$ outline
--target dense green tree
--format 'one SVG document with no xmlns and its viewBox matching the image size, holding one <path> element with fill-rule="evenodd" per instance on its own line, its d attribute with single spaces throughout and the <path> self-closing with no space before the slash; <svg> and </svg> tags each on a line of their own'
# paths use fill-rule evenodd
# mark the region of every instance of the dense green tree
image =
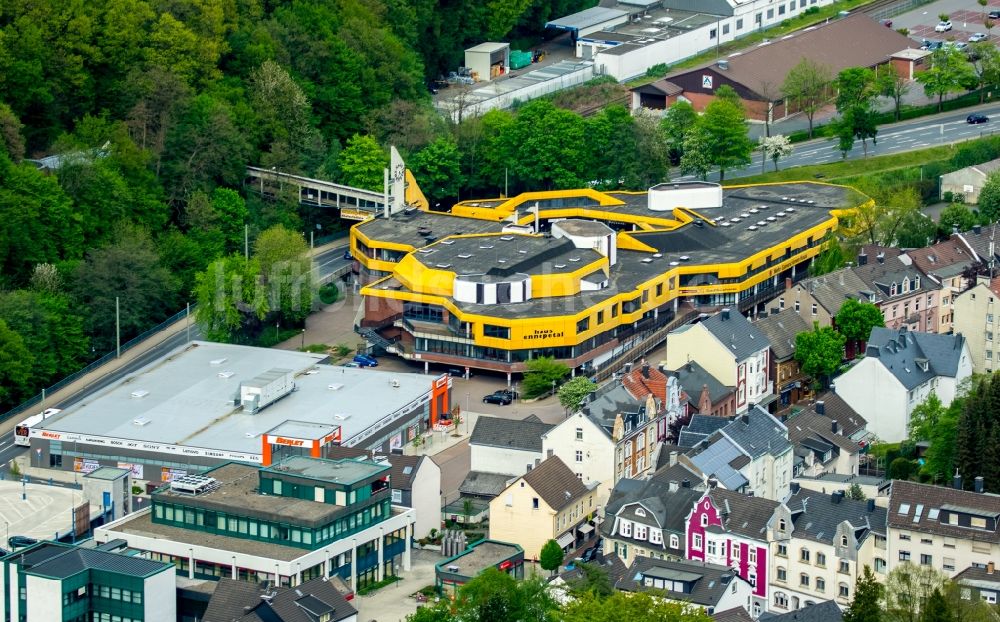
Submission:
<svg viewBox="0 0 1000 622">
<path fill-rule="evenodd" d="M 507 622 L 514 620 L 525 622 L 545 622 L 550 621 L 557 605 L 549 593 L 546 583 L 538 578 L 529 578 L 518 581 L 508 574 L 490 567 L 460 589 L 456 602 L 457 618 L 460 622 Z"/>
<path fill-rule="evenodd" d="M 54 291 L 16 290 L 0 294 L 0 316 L 11 330 L 20 335 L 26 348 L 32 353 L 30 378 L 33 389 L 38 389 L 74 372 L 84 365 L 91 354 L 89 341 L 83 330 L 83 320 L 73 300 L 65 293 Z"/>
<path fill-rule="evenodd" d="M 553 387 L 559 384 L 565 376 L 569 374 L 569 368 L 564 364 L 555 360 L 551 357 L 540 357 L 529 360 L 525 365 L 523 387 L 526 398 L 533 398 L 554 390 Z"/>
<path fill-rule="evenodd" d="M 277 319 L 287 325 L 301 323 L 311 311 L 314 298 L 314 287 L 308 246 L 301 233 L 288 230 L 279 225 L 263 231 L 257 238 L 254 244 L 254 254 L 259 266 L 262 286 L 267 289 L 270 300 L 269 307 L 272 312 L 280 315 Z"/>
<path fill-rule="evenodd" d="M 929 565 L 917 565 L 910 562 L 903 562 L 892 569 L 887 576 L 885 582 L 885 610 L 891 620 L 898 622 L 919 622 L 921 609 L 933 593 L 941 589 L 947 580 L 947 576 Z"/>
<path fill-rule="evenodd" d="M 592 151 L 588 158 L 593 164 L 593 169 L 601 187 L 607 189 L 634 189 L 640 186 L 640 170 L 644 164 L 638 160 L 638 153 L 634 118 L 623 105 L 612 105 L 586 120 L 586 133 Z M 615 153 L 614 157 L 607 156 Z"/>
<path fill-rule="evenodd" d="M 562 564 L 565 555 L 563 550 L 553 538 L 545 542 L 540 551 L 539 556 L 539 563 L 543 570 L 547 570 L 553 575 Z"/>
<path fill-rule="evenodd" d="M 712 618 L 702 608 L 684 603 L 666 601 L 645 592 L 631 593 L 617 591 L 610 596 L 602 599 L 590 594 L 586 594 L 571 601 L 564 607 L 560 619 L 564 622 L 625 622 L 633 620 L 642 620 L 652 622 L 710 622 Z"/>
<path fill-rule="evenodd" d="M 964 91 L 976 80 L 973 71 L 968 62 L 964 52 L 953 47 L 942 47 L 932 53 L 930 60 L 930 67 L 917 74 L 915 79 L 923 85 L 925 94 L 929 97 L 937 97 L 938 103 L 938 111 L 942 110 L 944 97 L 952 93 Z"/>
<path fill-rule="evenodd" d="M 815 114 L 831 100 L 831 83 L 833 79 L 832 71 L 826 66 L 804 57 L 801 61 L 789 71 L 780 89 L 785 98 L 797 109 L 803 112 L 808 121 L 808 133 L 810 140 L 813 135 L 813 122 Z"/>
<path fill-rule="evenodd" d="M 939 225 L 941 230 L 945 235 L 949 235 L 954 230 L 961 232 L 969 231 L 976 224 L 977 220 L 976 215 L 966 206 L 960 203 L 952 203 L 942 210 L 939 220 Z"/>
<path fill-rule="evenodd" d="M 938 426 L 946 411 L 940 399 L 935 393 L 931 392 L 925 400 L 912 409 L 908 426 L 908 438 L 913 442 L 926 441 L 932 437 L 934 429 Z"/>
<path fill-rule="evenodd" d="M 604 598 L 610 596 L 614 593 L 614 587 L 606 570 L 599 563 L 580 563 L 576 566 L 579 570 L 578 578 L 570 582 L 570 592 L 573 596 L 578 597 L 589 594 L 599 598 Z"/>
<path fill-rule="evenodd" d="M 660 128 L 660 118 L 650 110 L 640 109 L 634 112 L 634 124 L 636 147 L 636 159 L 640 164 L 638 174 L 638 183 L 640 188 L 647 188 L 662 182 L 669 181 L 671 157 L 665 134 Z"/>
<path fill-rule="evenodd" d="M 882 606 L 882 596 L 885 589 L 875 576 L 870 567 L 866 565 L 862 575 L 856 582 L 854 590 L 854 595 L 850 605 L 843 613 L 844 622 L 882 622 L 884 617 Z"/>
<path fill-rule="evenodd" d="M 179 292 L 181 300 L 190 300 L 194 298 L 194 289 L 196 282 L 197 274 L 205 270 L 205 258 L 217 256 L 213 250 L 208 250 L 197 241 L 193 236 L 183 234 L 174 227 L 160 236 L 157 241 L 157 246 L 161 264 L 169 270 L 177 279 Z"/>
<path fill-rule="evenodd" d="M 856 67 L 842 70 L 834 83 L 837 90 L 836 107 L 841 116 L 837 123 L 841 150 L 846 155 L 856 138 L 862 141 L 865 157 L 867 157 L 867 142 L 870 138 L 874 143 L 877 134 L 875 100 L 878 94 L 874 70 Z"/>
<path fill-rule="evenodd" d="M 286 69 L 273 60 L 267 60 L 252 72 L 250 78 L 250 101 L 258 120 L 260 139 L 269 155 L 261 160 L 264 166 L 271 166 L 283 171 L 297 173 L 313 173 L 308 163 L 319 161 L 326 150 L 322 137 L 312 124 L 311 115 L 312 111 L 311 104 L 301 87 L 294 81 Z"/>
<path fill-rule="evenodd" d="M 845 301 L 836 315 L 835 322 L 837 329 L 846 339 L 854 341 L 867 341 L 871 333 L 872 328 L 884 326 L 884 319 L 880 310 L 875 305 L 868 302 L 863 302 L 852 298 Z"/>
<path fill-rule="evenodd" d="M 1000 172 L 994 171 L 988 175 L 986 180 L 979 194 L 978 204 L 980 212 L 984 220 L 988 222 L 993 222 L 1000 218 Z"/>
<path fill-rule="evenodd" d="M 112 243 L 102 248 L 91 250 L 76 271 L 73 290 L 85 313 L 85 326 L 99 352 L 114 349 L 116 342 L 116 298 L 118 302 L 120 335 L 123 343 L 169 316 L 178 306 L 178 281 L 161 263 L 155 246 L 148 232 L 131 225 L 121 225 L 112 234 Z"/>
<path fill-rule="evenodd" d="M 710 164 L 719 167 L 720 181 L 724 179 L 726 170 L 745 166 L 749 164 L 753 145 L 749 138 L 745 111 L 728 99 L 716 99 L 707 105 L 704 113 L 698 123 L 698 131 L 702 132 L 705 139 L 707 156 Z"/>
<path fill-rule="evenodd" d="M 709 144 L 709 137 L 700 127 L 696 127 L 687 134 L 683 143 L 683 151 L 680 161 L 681 172 L 696 174 L 700 179 L 705 180 L 712 164 L 708 150 Z"/>
<path fill-rule="evenodd" d="M 32 362 L 32 355 L 19 334 L 9 328 L 4 320 L 0 317 L 0 402 L 4 407 L 4 411 L 25 397 L 25 390 L 28 385 L 31 374 Z"/>
<path fill-rule="evenodd" d="M 461 157 L 457 144 L 449 137 L 442 137 L 435 140 L 412 156 L 407 162 L 408 167 L 416 178 L 429 202 L 433 205 L 449 197 L 457 197 L 463 182 L 461 170 Z"/>
<path fill-rule="evenodd" d="M 980 103 L 984 102 L 986 86 L 1000 84 L 1000 52 L 990 41 L 986 40 L 970 44 L 968 51 L 969 58 L 972 60 L 971 65 L 972 72 L 975 77 L 980 94 Z"/>
<path fill-rule="evenodd" d="M 809 272 L 810 276 L 817 276 L 830 273 L 840 269 L 844 267 L 848 257 L 847 252 L 839 240 L 833 236 L 829 236 L 823 244 L 823 249 L 812 262 L 809 267 Z"/>
<path fill-rule="evenodd" d="M 537 99 L 520 108 L 509 130 L 501 139 L 502 149 L 512 156 L 507 165 L 520 187 L 543 190 L 581 187 L 594 178 L 588 174 L 592 170 L 587 143 L 587 122 L 576 113 L 555 107 L 549 100 Z"/>
<path fill-rule="evenodd" d="M 24 139 L 21 133 L 23 127 L 17 117 L 7 104 L 0 102 L 0 154 L 4 154 L 12 161 L 16 163 L 20 161 L 24 156 L 25 148 Z"/>
<path fill-rule="evenodd" d="M 680 162 L 681 158 L 685 152 L 684 144 L 689 134 L 696 126 L 698 116 L 691 104 L 685 101 L 678 101 L 668 108 L 663 118 L 661 127 L 665 134 L 668 147 L 673 161 Z"/>
<path fill-rule="evenodd" d="M 70 199 L 65 194 L 54 177 L 46 176 L 29 165 L 15 165 L 6 156 L 0 155 L 0 283 L 8 287 L 25 283 L 35 264 L 45 262 L 53 263 L 67 259 L 77 259 L 83 255 L 83 239 L 79 219 L 74 215 Z"/>
<path fill-rule="evenodd" d="M 575 412 L 580 406 L 585 398 L 590 394 L 597 390 L 597 384 L 585 376 L 579 376 L 567 382 L 559 388 L 558 397 L 561 405 L 569 412 Z"/>
<path fill-rule="evenodd" d="M 900 111 L 903 98 L 908 94 L 911 88 L 911 82 L 907 76 L 899 72 L 894 64 L 888 63 L 880 67 L 876 80 L 876 90 L 880 96 L 891 99 L 894 105 L 894 114 L 896 122 L 900 120 Z"/>
<path fill-rule="evenodd" d="M 804 373 L 821 383 L 830 377 L 839 367 L 844 355 L 845 337 L 830 327 L 819 328 L 818 323 L 814 323 L 814 330 L 800 333 L 796 336 L 795 345 L 795 357 Z"/>
<path fill-rule="evenodd" d="M 951 609 L 950 605 L 939 588 L 935 588 L 927 599 L 922 608 L 920 614 L 920 622 L 955 622 L 956 618 Z"/>
<path fill-rule="evenodd" d="M 389 165 L 388 153 L 370 136 L 355 135 L 350 138 L 338 157 L 338 167 L 341 177 L 336 181 L 343 184 L 371 190 L 382 191 L 384 184 L 384 171 Z"/>
</svg>

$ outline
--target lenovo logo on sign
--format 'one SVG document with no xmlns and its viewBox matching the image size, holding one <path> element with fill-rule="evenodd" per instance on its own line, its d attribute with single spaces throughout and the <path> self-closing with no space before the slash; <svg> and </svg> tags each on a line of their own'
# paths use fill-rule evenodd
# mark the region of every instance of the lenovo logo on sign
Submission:
<svg viewBox="0 0 1000 622">
<path fill-rule="evenodd" d="M 305 443 L 305 441 L 301 440 L 285 438 L 280 436 L 275 438 L 273 442 L 277 444 L 292 446 L 303 446 Z"/>
</svg>

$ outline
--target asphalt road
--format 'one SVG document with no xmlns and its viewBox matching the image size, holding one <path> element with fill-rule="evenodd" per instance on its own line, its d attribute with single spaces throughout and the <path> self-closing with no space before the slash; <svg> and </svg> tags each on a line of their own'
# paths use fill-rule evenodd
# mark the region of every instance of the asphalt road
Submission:
<svg viewBox="0 0 1000 622">
<path fill-rule="evenodd" d="M 976 125 L 966 124 L 966 117 L 974 110 L 968 109 L 906 121 L 880 128 L 877 137 L 877 145 L 868 145 L 868 156 L 892 154 L 977 138 L 1000 131 L 1000 104 L 988 104 L 974 109 L 990 118 L 989 122 Z M 794 151 L 790 156 L 779 161 L 779 169 L 835 162 L 843 158 L 838 148 L 836 139 L 818 139 L 794 145 Z M 726 180 L 760 174 L 761 166 L 759 153 L 754 153 L 755 160 L 751 165 L 741 169 L 726 171 Z M 847 159 L 855 159 L 864 157 L 862 146 L 857 140 L 854 147 L 847 155 Z M 709 174 L 709 181 L 718 181 L 719 177 L 717 171 Z M 681 180 L 695 180 L 698 176 L 688 175 L 677 179 Z M 767 171 L 774 171 L 773 163 L 768 160 Z"/>
</svg>

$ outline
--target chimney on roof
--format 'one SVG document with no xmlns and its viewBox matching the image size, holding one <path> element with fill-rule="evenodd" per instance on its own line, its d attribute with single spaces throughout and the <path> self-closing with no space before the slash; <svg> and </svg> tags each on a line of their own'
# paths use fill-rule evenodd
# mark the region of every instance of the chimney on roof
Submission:
<svg viewBox="0 0 1000 622">
<path fill-rule="evenodd" d="M 677 464 L 678 458 L 678 452 L 676 451 L 671 451 L 669 454 L 669 466 L 673 466 Z"/>
<path fill-rule="evenodd" d="M 831 432 L 834 434 L 839 434 L 839 426 L 837 421 L 835 420 L 831 420 Z"/>
<path fill-rule="evenodd" d="M 650 379 L 650 367 L 648 363 L 643 359 L 641 369 L 642 376 L 646 379 Z"/>
<path fill-rule="evenodd" d="M 839 490 L 831 493 L 831 502 L 835 504 L 839 504 L 841 500 L 844 496 L 844 491 Z"/>
<path fill-rule="evenodd" d="M 691 483 L 689 479 L 686 479 L 682 480 L 681 485 L 684 488 L 691 488 Z"/>
<path fill-rule="evenodd" d="M 786 277 L 785 282 L 785 288 L 786 290 L 790 290 L 793 286 L 793 281 L 791 277 Z"/>
<path fill-rule="evenodd" d="M 875 507 L 875 500 L 873 499 L 868 499 L 867 502 L 867 511 L 870 513 L 874 511 Z"/>
<path fill-rule="evenodd" d="M 857 259 L 859 267 L 867 265 L 868 257 L 863 249 L 859 254 Z"/>
<path fill-rule="evenodd" d="M 797 482 L 792 482 L 790 485 L 790 491 L 792 494 L 796 494 L 799 492 L 800 488 L 800 484 Z"/>
<path fill-rule="evenodd" d="M 980 227 L 982 226 L 977 224 L 973 226 L 973 231 L 976 235 L 981 234 L 982 228 Z"/>
<path fill-rule="evenodd" d="M 730 309 L 728 308 L 723 308 L 721 311 L 721 320 L 726 321 L 730 319 Z"/>
<path fill-rule="evenodd" d="M 885 255 L 884 252 L 879 252 L 876 256 L 878 263 L 883 264 L 885 259 Z"/>
<path fill-rule="evenodd" d="M 825 403 L 822 399 L 815 402 L 815 412 L 820 415 L 825 415 Z"/>
<path fill-rule="evenodd" d="M 976 493 L 984 493 L 984 479 L 981 475 L 974 478 L 974 489 Z"/>
<path fill-rule="evenodd" d="M 990 575 L 994 574 L 995 570 L 995 564 L 993 561 L 989 561 L 987 565 L 987 574 L 991 574 Z"/>
<path fill-rule="evenodd" d="M 766 319 L 768 316 L 768 312 L 766 311 L 762 311 L 757 314 L 758 319 Z"/>
<path fill-rule="evenodd" d="M 740 418 L 743 424 L 748 425 L 749 425 L 749 415 L 748 413 L 744 413 Z"/>
<path fill-rule="evenodd" d="M 717 487 L 718 483 L 718 478 L 713 474 L 708 478 L 707 483 L 709 487 L 709 488 L 713 489 Z"/>
<path fill-rule="evenodd" d="M 678 482 L 676 481 L 671 480 L 668 485 L 668 488 L 670 492 L 676 492 L 679 488 Z"/>
<path fill-rule="evenodd" d="M 953 488 L 957 490 L 963 490 L 963 482 L 962 477 L 956 470 L 956 474 L 953 478 Z"/>
</svg>

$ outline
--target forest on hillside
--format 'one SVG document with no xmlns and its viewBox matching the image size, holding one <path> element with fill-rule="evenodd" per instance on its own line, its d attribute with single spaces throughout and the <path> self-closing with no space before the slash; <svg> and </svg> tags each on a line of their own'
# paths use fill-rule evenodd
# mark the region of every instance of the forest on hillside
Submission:
<svg viewBox="0 0 1000 622">
<path fill-rule="evenodd" d="M 639 187 L 666 174 L 666 154 L 655 122 L 633 121 L 623 106 L 612 107 L 586 119 L 547 100 L 452 125 L 432 107 L 428 84 L 462 64 L 464 48 L 489 40 L 511 41 L 515 47 L 530 49 L 544 40 L 544 21 L 588 7 L 594 0 L 144 0 L 8 0 L 0 4 L 0 413 L 115 347 L 115 298 L 119 300 L 122 343 L 159 323 L 198 298 L 197 287 L 216 273 L 260 275 L 280 257 L 299 253 L 306 231 L 328 233 L 339 226 L 328 212 L 300 207 L 293 196 L 260 197 L 241 188 L 247 163 L 378 189 L 390 146 L 396 144 L 432 202 L 498 194 L 507 178 L 510 191 L 601 183 Z M 303 316 L 274 305 L 250 310 L 256 317 L 243 341 L 266 323 L 291 326 Z M 57 169 L 43 171 L 25 160 L 60 155 Z"/>
</svg>

